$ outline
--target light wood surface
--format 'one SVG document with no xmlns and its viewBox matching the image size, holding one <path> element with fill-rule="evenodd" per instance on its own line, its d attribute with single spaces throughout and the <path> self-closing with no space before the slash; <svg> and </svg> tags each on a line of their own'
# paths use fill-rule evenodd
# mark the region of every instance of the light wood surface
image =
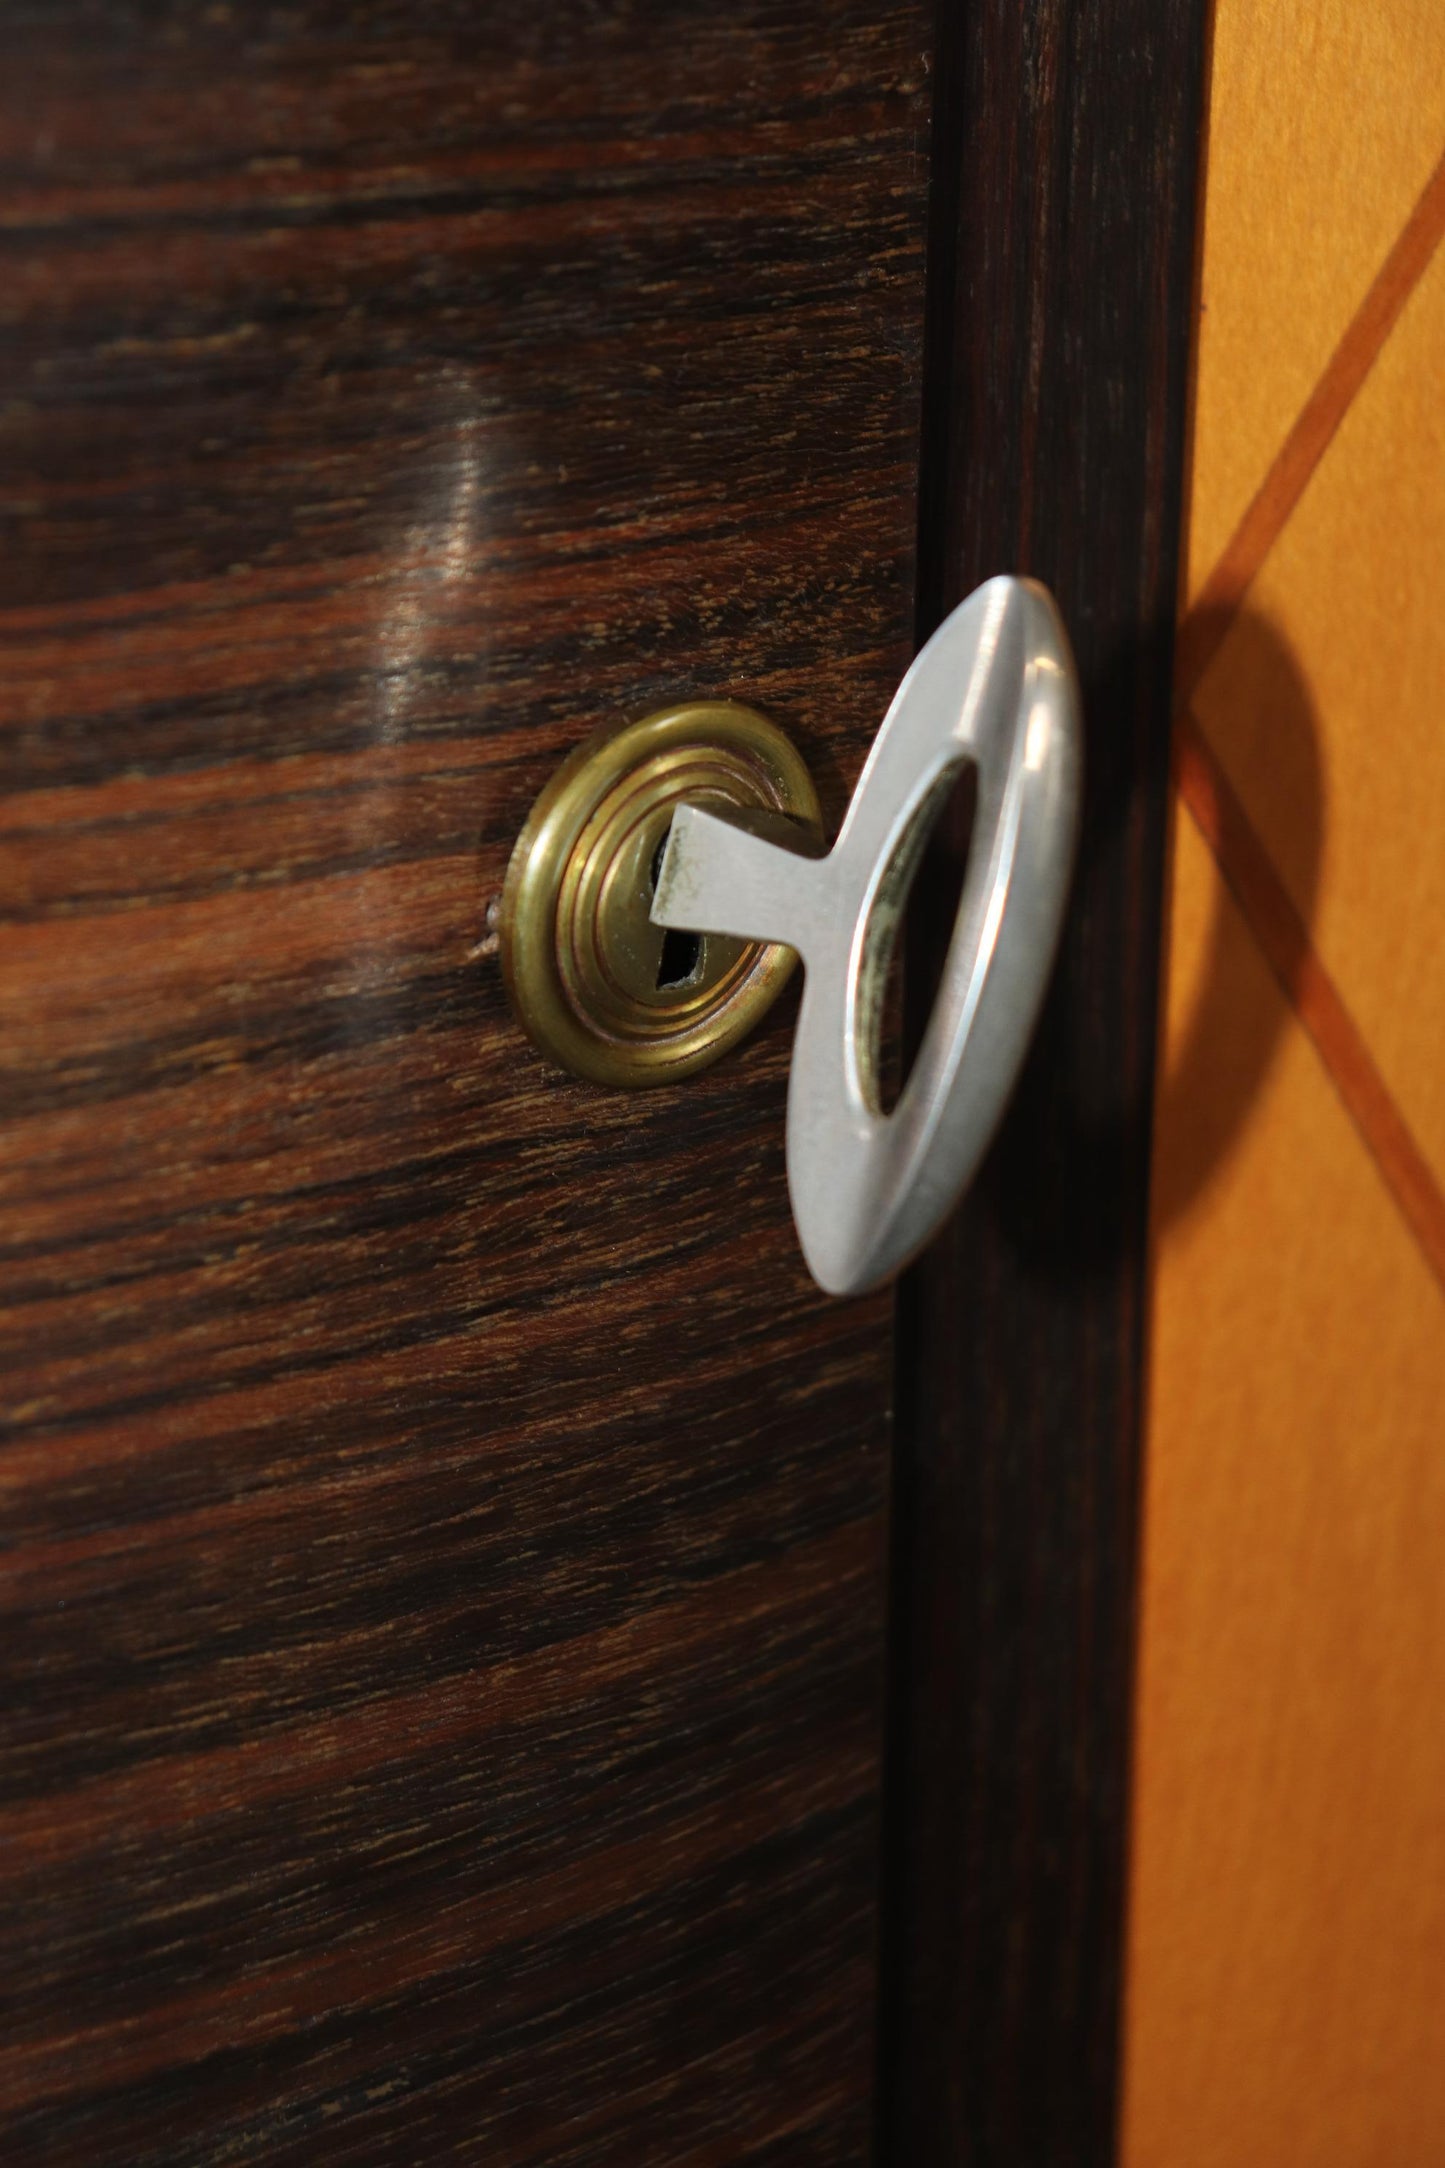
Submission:
<svg viewBox="0 0 1445 2168">
<path fill-rule="evenodd" d="M 1197 590 L 1222 552 L 1262 475 L 1306 399 L 1445 145 L 1445 29 L 1437 0 L 1218 0 L 1215 17 L 1205 190 L 1203 288 L 1198 336 L 1188 556 L 1190 593 Z"/>
<path fill-rule="evenodd" d="M 1445 2160 L 1445 1308 L 1437 1240 L 1445 1173 L 1445 636 L 1445 262 L 1430 185 L 1445 146 L 1445 17 L 1432 0 L 1385 0 L 1370 9 L 1222 0 L 1216 18 L 1193 457 L 1189 595 L 1201 596 L 1355 322 L 1380 334 L 1312 448 L 1224 622 L 1186 621 L 1180 652 L 1203 654 L 1184 727 L 1223 780 L 1237 817 L 1211 825 L 1184 761 L 1175 842 L 1165 1044 L 1156 1138 L 1152 1336 L 1133 1821 L 1123 2156 L 1128 2168 L 1359 2168 Z M 1367 298 L 1421 201 L 1407 289 L 1371 316 Z"/>
</svg>

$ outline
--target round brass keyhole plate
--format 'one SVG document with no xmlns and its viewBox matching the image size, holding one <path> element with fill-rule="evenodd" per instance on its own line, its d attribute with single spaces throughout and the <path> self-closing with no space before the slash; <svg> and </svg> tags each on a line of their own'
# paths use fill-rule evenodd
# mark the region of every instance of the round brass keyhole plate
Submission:
<svg viewBox="0 0 1445 2168">
<path fill-rule="evenodd" d="M 820 810 L 808 770 L 784 733 L 764 716 L 736 702 L 702 702 L 671 708 L 599 733 L 570 756 L 542 792 L 515 846 L 506 876 L 499 931 L 502 968 L 515 1013 L 538 1048 L 574 1072 L 604 1083 L 635 1086 L 671 1082 L 707 1066 L 752 1029 L 777 995 L 797 962 L 792 949 L 712 935 L 665 932 L 650 922 L 651 900 L 673 810 L 682 802 L 797 821 L 812 851 L 821 847 Z"/>
</svg>

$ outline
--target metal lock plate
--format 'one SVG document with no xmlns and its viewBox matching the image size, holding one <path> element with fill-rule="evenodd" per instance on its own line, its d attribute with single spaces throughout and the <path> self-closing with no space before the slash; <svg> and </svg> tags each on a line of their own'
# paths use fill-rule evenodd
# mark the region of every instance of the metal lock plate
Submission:
<svg viewBox="0 0 1445 2168">
<path fill-rule="evenodd" d="M 701 702 L 668 709 L 595 735 L 566 761 L 537 800 L 511 857 L 504 889 L 499 930 L 501 964 L 515 1013 L 538 1048 L 574 1072 L 603 1083 L 633 1086 L 672 1082 L 707 1067 L 755 1026 L 789 978 L 798 958 L 790 947 L 710 933 L 663 930 L 649 915 L 674 811 L 684 800 L 765 830 L 785 819 L 795 847 L 815 855 L 823 844 L 819 804 L 807 769 L 784 733 L 764 716 L 737 702 Z"/>
</svg>

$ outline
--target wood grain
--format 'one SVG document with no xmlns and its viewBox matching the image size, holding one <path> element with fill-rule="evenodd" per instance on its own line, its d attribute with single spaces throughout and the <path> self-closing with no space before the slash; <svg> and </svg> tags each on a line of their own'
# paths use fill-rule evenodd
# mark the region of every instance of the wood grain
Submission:
<svg viewBox="0 0 1445 2168">
<path fill-rule="evenodd" d="M 0 2148 L 7 2162 L 845 2163 L 864 2158 L 871 2088 L 890 1305 L 828 1303 L 809 1285 L 790 1229 L 781 1160 L 788 1017 L 711 1075 L 670 1093 L 612 1096 L 546 1071 L 510 1022 L 493 965 L 470 955 L 526 808 L 560 756 L 595 724 L 687 695 L 732 694 L 772 711 L 805 748 L 834 822 L 911 645 L 928 27 L 914 5 L 421 4 L 90 8 L 77 2 L 10 12 L 0 32 L 0 322 L 7 353 L 0 613 L 3 1517 L 0 1647 Z"/>
<path fill-rule="evenodd" d="M 1216 563 L 1201 584 L 1178 633 L 1175 673 L 1175 709 L 1184 713 L 1233 626 L 1258 573 L 1290 519 L 1445 234 L 1445 157 L 1443 153 L 1415 205 Z"/>
<path fill-rule="evenodd" d="M 1202 727 L 1189 709 L 1176 718 L 1175 773 L 1180 800 L 1196 824 L 1264 956 L 1321 1059 L 1340 1098 L 1435 1279 L 1445 1288 L 1445 1197 L 1426 1156 L 1404 1118 L 1363 1035 L 1318 954 L 1283 881 Z"/>
<path fill-rule="evenodd" d="M 1195 183 L 1205 18 L 1204 0 L 1045 0 L 1025 8 L 983 0 L 940 15 L 920 556 L 921 632 L 987 574 L 1030 571 L 1056 592 L 1077 653 L 1086 713 L 1085 799 L 1080 865 L 1054 986 L 1014 1105 L 979 1182 L 905 1290 L 901 1312 L 893 1689 L 882 2129 L 887 2159 L 915 2168 L 1111 2162 L 1115 2143 L 1146 1211 Z M 939 912 L 925 903 L 910 956 L 915 988 L 935 969 Z"/>
<path fill-rule="evenodd" d="M 1445 252 L 1437 245 L 1445 211 L 1445 13 L 1427 0 L 1392 0 L 1372 9 L 1225 2 L 1216 9 L 1190 502 L 1192 587 L 1223 599 L 1214 618 L 1185 619 L 1175 691 L 1203 672 L 1175 734 L 1180 798 L 1169 890 L 1167 1012 L 1155 1146 L 1154 1244 L 1121 2159 L 1133 2168 L 1291 2162 L 1293 2168 L 1445 2159 L 1445 1729 L 1432 1716 L 1445 1702 L 1445 1268 L 1445 943 L 1445 750 L 1436 715 L 1445 669 L 1445 404 Z M 1226 1149 L 1199 1149 L 1224 1108 Z"/>
</svg>

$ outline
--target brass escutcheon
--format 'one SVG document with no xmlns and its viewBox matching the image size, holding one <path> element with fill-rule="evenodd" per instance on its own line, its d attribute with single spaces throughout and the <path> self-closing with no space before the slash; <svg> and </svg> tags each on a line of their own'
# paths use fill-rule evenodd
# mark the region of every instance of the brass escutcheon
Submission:
<svg viewBox="0 0 1445 2168">
<path fill-rule="evenodd" d="M 760 713 L 737 702 L 683 704 L 597 733 L 567 759 L 539 796 L 513 851 L 506 875 L 499 928 L 501 965 L 514 1012 L 537 1048 L 573 1072 L 606 1084 L 633 1086 L 670 1083 L 710 1065 L 754 1027 L 781 990 L 798 960 L 787 946 L 657 928 L 648 914 L 674 809 L 685 801 L 767 827 L 783 818 L 801 828 L 810 852 L 822 851 L 820 808 L 808 770 L 784 733 Z"/>
</svg>

